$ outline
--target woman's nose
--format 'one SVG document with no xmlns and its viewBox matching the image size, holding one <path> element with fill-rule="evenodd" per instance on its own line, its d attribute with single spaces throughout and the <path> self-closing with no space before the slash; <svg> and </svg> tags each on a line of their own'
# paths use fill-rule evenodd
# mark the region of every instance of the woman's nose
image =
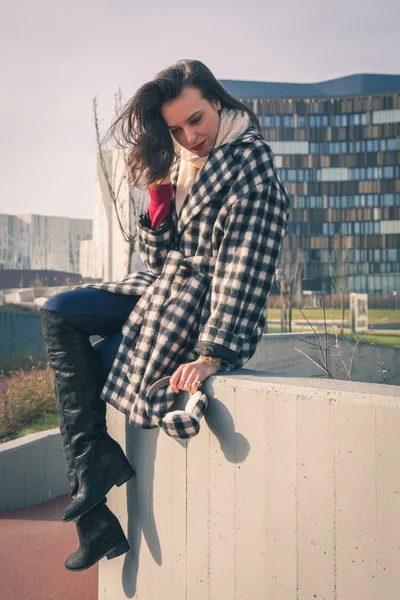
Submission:
<svg viewBox="0 0 400 600">
<path fill-rule="evenodd" d="M 188 131 L 186 138 L 189 146 L 192 147 L 196 145 L 196 141 L 198 138 L 198 136 L 196 132 L 190 131 L 189 133 Z"/>
</svg>

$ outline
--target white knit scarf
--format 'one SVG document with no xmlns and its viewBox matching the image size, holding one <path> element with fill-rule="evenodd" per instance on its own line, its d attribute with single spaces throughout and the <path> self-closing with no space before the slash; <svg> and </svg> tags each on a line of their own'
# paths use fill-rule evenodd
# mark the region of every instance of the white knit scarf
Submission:
<svg viewBox="0 0 400 600">
<path fill-rule="evenodd" d="M 207 160 L 209 155 L 200 156 L 181 146 L 174 140 L 174 145 L 180 155 L 180 161 L 178 178 L 176 190 L 175 206 L 178 217 L 182 206 L 182 205 L 194 182 L 198 173 Z M 220 113 L 220 121 L 216 140 L 213 148 L 215 148 L 232 141 L 241 134 L 248 129 L 251 124 L 250 118 L 247 112 L 237 110 L 223 107 Z"/>
</svg>

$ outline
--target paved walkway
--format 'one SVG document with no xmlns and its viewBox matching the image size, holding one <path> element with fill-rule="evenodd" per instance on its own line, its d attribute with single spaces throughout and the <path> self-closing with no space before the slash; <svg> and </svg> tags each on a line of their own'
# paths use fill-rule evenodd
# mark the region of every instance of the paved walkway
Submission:
<svg viewBox="0 0 400 600">
<path fill-rule="evenodd" d="M 68 571 L 64 565 L 65 558 L 78 548 L 79 543 L 74 522 L 65 523 L 60 520 L 69 500 L 68 494 L 52 500 L 21 509 L 16 509 L 0 513 L 0 598 L 6 600 L 98 600 L 98 563 L 85 571 L 74 573 Z"/>
</svg>

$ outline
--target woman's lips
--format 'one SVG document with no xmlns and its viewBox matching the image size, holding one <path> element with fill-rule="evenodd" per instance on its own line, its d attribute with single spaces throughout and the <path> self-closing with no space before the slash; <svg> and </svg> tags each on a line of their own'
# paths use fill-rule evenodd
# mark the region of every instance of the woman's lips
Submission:
<svg viewBox="0 0 400 600">
<path fill-rule="evenodd" d="M 197 146 L 192 149 L 194 150 L 200 150 L 203 146 L 205 143 L 205 141 L 202 142 L 202 143 Z"/>
</svg>

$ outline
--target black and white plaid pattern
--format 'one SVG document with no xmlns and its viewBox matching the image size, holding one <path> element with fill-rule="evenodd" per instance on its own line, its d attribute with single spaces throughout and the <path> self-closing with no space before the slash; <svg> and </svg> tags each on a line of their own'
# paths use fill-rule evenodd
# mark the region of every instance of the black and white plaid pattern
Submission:
<svg viewBox="0 0 400 600">
<path fill-rule="evenodd" d="M 129 424 L 144 428 L 157 427 L 172 405 L 176 397 L 170 385 L 159 388 L 149 400 L 146 392 L 160 378 L 172 375 L 181 364 L 196 360 L 199 354 L 222 356 L 219 373 L 241 368 L 253 355 L 264 331 L 266 302 L 272 283 L 279 251 L 286 232 L 290 209 L 290 200 L 275 168 L 272 150 L 258 131 L 251 127 L 234 140 L 212 150 L 183 204 L 178 218 L 174 210 L 156 230 L 150 228 L 147 212 L 139 216 L 138 239 L 139 254 L 148 268 L 147 272 L 133 272 L 120 281 L 80 285 L 122 294 L 136 294 L 141 296 L 122 330 L 123 338 L 102 392 L 102 398 L 129 416 Z M 179 166 L 176 162 L 172 171 L 172 182 L 175 193 Z"/>
<path fill-rule="evenodd" d="M 158 419 L 158 425 L 171 437 L 177 439 L 189 439 L 198 434 L 200 427 L 200 420 L 203 416 L 208 405 L 208 398 L 201 389 L 203 384 L 200 383 L 196 392 L 190 396 L 184 410 L 177 410 L 168 412 L 162 411 Z M 147 399 L 150 400 L 156 391 L 162 387 L 169 384 L 170 377 L 163 377 L 155 382 L 147 391 Z M 154 417 L 154 410 L 151 416 Z"/>
</svg>

